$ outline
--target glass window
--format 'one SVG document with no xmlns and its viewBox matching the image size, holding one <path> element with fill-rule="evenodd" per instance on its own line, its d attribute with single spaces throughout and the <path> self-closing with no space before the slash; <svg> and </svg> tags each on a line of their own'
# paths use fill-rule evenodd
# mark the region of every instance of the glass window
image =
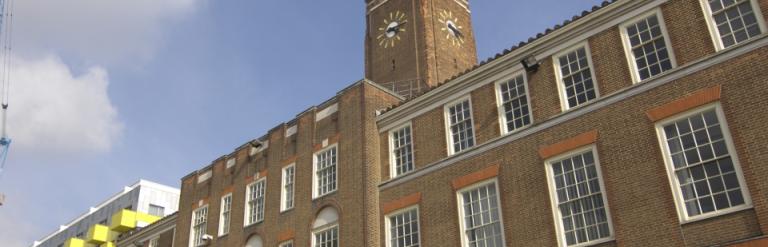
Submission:
<svg viewBox="0 0 768 247">
<path fill-rule="evenodd" d="M 159 245 L 159 238 L 154 238 L 149 241 L 148 247 L 158 247 Z"/>
<path fill-rule="evenodd" d="M 220 218 L 219 225 L 220 223 L 219 230 L 219 235 L 221 235 L 228 234 L 230 225 L 231 217 L 232 195 L 233 194 L 229 194 L 223 197 L 222 196 L 221 205 L 221 209 Z"/>
<path fill-rule="evenodd" d="M 591 63 L 589 60 L 586 46 L 568 52 L 557 58 L 558 65 L 563 92 L 560 92 L 564 98 L 566 109 L 579 106 L 594 100 L 598 96 L 595 83 L 592 74 Z"/>
<path fill-rule="evenodd" d="M 494 181 L 483 185 L 459 192 L 461 202 L 462 206 L 460 210 L 462 219 L 462 223 L 461 227 L 465 245 L 470 247 L 481 246 L 491 247 L 504 246 L 503 233 L 496 184 Z"/>
<path fill-rule="evenodd" d="M 206 233 L 207 222 L 208 206 L 205 206 L 198 209 L 193 212 L 192 223 L 192 229 L 191 236 L 192 234 L 191 246 L 195 247 L 196 246 L 201 246 L 204 242 L 203 237 Z"/>
<path fill-rule="evenodd" d="M 602 185 L 597 163 L 592 150 L 588 150 L 550 163 L 552 174 L 551 181 L 554 186 L 554 191 L 550 190 L 557 204 L 557 208 L 555 217 L 558 221 L 557 231 L 561 242 L 569 246 L 593 242 L 612 237 L 604 195 L 601 188 Z"/>
<path fill-rule="evenodd" d="M 413 170 L 414 168 L 412 145 L 411 124 L 391 132 L 392 152 L 392 177 L 395 177 Z"/>
<path fill-rule="evenodd" d="M 332 147 L 320 152 L 315 155 L 315 184 L 316 186 L 315 197 L 319 197 L 330 193 L 336 191 L 337 187 L 337 177 L 336 179 L 337 171 L 337 146 Z"/>
<path fill-rule="evenodd" d="M 161 217 L 164 217 L 164 207 L 152 204 L 149 204 L 149 207 L 148 214 Z"/>
<path fill-rule="evenodd" d="M 263 178 L 251 184 L 247 188 L 247 194 L 246 225 L 250 225 L 262 221 L 264 217 L 264 199 L 266 183 L 266 179 Z"/>
<path fill-rule="evenodd" d="M 338 241 L 339 243 L 338 236 L 338 226 L 336 225 L 322 230 L 314 232 L 313 247 L 339 247 Z"/>
<path fill-rule="evenodd" d="M 722 48 L 727 48 L 756 36 L 760 35 L 762 31 L 752 4 L 752 0 L 708 0 L 708 6 L 710 11 L 712 23 L 721 43 Z"/>
<path fill-rule="evenodd" d="M 399 213 L 388 217 L 388 221 L 389 231 L 388 235 L 389 237 L 390 247 L 416 247 L 420 246 L 419 233 L 418 210 L 415 208 Z"/>
<path fill-rule="evenodd" d="M 447 106 L 446 108 L 448 120 L 449 135 L 450 145 L 449 150 L 451 154 L 460 152 L 474 146 L 475 145 L 470 99 L 468 98 Z"/>
<path fill-rule="evenodd" d="M 503 122 L 505 123 L 503 127 L 505 133 L 512 132 L 528 125 L 531 123 L 531 113 L 528 100 L 525 76 L 522 74 L 510 79 L 499 83 L 498 88 L 500 96 L 502 117 Z"/>
<path fill-rule="evenodd" d="M 282 197 L 281 210 L 284 211 L 293 208 L 294 204 L 294 189 L 295 169 L 295 165 L 292 164 L 283 168 L 283 173 L 282 188 L 283 186 Z"/>
<path fill-rule="evenodd" d="M 663 125 L 664 142 L 670 163 L 668 167 L 673 171 L 673 179 L 677 192 L 681 199 L 680 203 L 687 217 L 692 217 L 705 214 L 716 214 L 730 208 L 748 205 L 740 171 L 737 162 L 729 150 L 728 137 L 725 133 L 722 121 L 715 109 L 708 109 Z"/>
<path fill-rule="evenodd" d="M 630 55 L 635 66 L 637 72 L 638 82 L 659 74 L 665 71 L 672 69 L 673 65 L 663 29 L 659 16 L 655 13 L 651 15 L 633 23 L 625 27 L 626 37 L 630 47 Z"/>
<path fill-rule="evenodd" d="M 286 241 L 288 242 L 284 242 L 279 245 L 279 247 L 294 247 L 293 242 L 294 241 Z"/>
</svg>

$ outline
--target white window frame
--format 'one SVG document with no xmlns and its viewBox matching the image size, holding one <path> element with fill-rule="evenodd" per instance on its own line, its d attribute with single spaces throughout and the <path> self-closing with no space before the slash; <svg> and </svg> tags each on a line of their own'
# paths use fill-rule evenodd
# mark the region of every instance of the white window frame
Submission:
<svg viewBox="0 0 768 247">
<path fill-rule="evenodd" d="M 281 212 L 284 212 L 294 208 L 295 204 L 296 180 L 296 168 L 295 163 L 291 163 L 281 169 L 282 176 L 281 177 L 281 193 L 280 208 Z M 292 188 L 290 201 L 292 202 L 290 208 L 286 205 L 288 200 L 286 186 L 286 180 L 287 170 L 291 168 L 293 169 L 292 178 Z"/>
<path fill-rule="evenodd" d="M 711 37 L 716 51 L 721 51 L 728 48 L 725 48 L 714 20 L 711 9 L 707 0 L 700 0 L 700 2 Z M 765 34 L 767 27 L 766 29 L 765 17 L 762 15 L 760 5 L 754 0 L 746 0 L 749 1 L 752 7 L 760 29 L 762 34 Z M 737 43 L 729 48 L 734 47 L 739 45 Z"/>
<path fill-rule="evenodd" d="M 659 26 L 661 30 L 672 68 L 668 71 L 674 70 L 677 66 L 676 58 L 662 12 L 660 8 L 655 8 L 655 9 L 633 18 L 619 26 L 620 31 L 627 60 L 630 66 L 629 70 L 634 84 L 651 79 L 667 72 L 665 72 L 642 80 L 638 71 L 636 59 L 632 50 L 632 47 L 627 30 L 630 26 L 653 15 L 656 15 L 659 23 Z"/>
<path fill-rule="evenodd" d="M 195 235 L 195 217 L 198 212 L 204 210 L 206 211 L 205 218 L 205 226 L 202 230 L 204 232 L 200 235 L 201 237 L 207 234 L 208 222 L 209 208 L 207 204 L 205 205 L 200 207 L 194 210 L 193 209 L 190 225 L 190 229 L 189 246 L 192 247 L 202 246 L 202 244 L 195 245 L 196 240 Z M 204 240 L 200 242 L 202 243 Z"/>
<path fill-rule="evenodd" d="M 464 215 L 465 215 L 463 203 L 463 193 L 467 191 L 473 190 L 487 185 L 493 183 L 496 189 L 497 197 L 497 207 L 499 211 L 499 220 L 501 232 L 502 242 L 502 247 L 506 246 L 506 240 L 504 223 L 503 210 L 501 203 L 502 201 L 502 194 L 499 188 L 499 183 L 497 178 L 492 178 L 486 180 L 480 181 L 456 191 L 457 208 L 459 221 L 459 231 L 461 242 L 462 247 L 468 246 L 468 240 L 466 234 Z"/>
<path fill-rule="evenodd" d="M 548 159 L 545 162 L 545 166 L 551 209 L 557 236 L 558 246 L 565 247 L 571 247 L 590 246 L 615 240 L 615 236 L 616 234 L 613 225 L 611 212 L 607 198 L 607 193 L 601 168 L 599 156 L 596 146 L 594 144 L 573 150 L 567 152 Z M 554 182 L 554 178 L 553 163 L 587 152 L 588 151 L 592 152 L 599 183 L 601 187 L 601 194 L 605 210 L 610 235 L 609 237 L 595 240 L 574 245 L 567 245 L 564 232 L 561 218 L 561 214 L 559 211 L 559 203 L 557 197 L 556 186 Z"/>
<path fill-rule="evenodd" d="M 287 240 L 289 241 L 284 241 L 280 243 L 279 242 L 279 247 L 285 247 L 289 245 L 290 243 L 290 246 L 293 246 L 293 240 Z"/>
<path fill-rule="evenodd" d="M 312 247 L 317 246 L 316 239 L 316 235 L 323 232 L 336 228 L 337 234 L 337 243 L 341 243 L 340 234 L 341 232 L 339 226 L 338 221 L 327 225 L 316 228 L 312 230 L 311 241 L 311 245 Z"/>
<path fill-rule="evenodd" d="M 500 131 L 501 135 L 505 135 L 519 131 L 527 128 L 534 124 L 534 118 L 533 111 L 531 105 L 531 98 L 529 86 L 527 73 L 524 71 L 518 71 L 497 81 L 494 86 L 496 94 L 496 100 Z M 507 127 L 507 120 L 504 107 L 503 97 L 501 89 L 501 84 L 505 83 L 518 77 L 522 76 L 525 89 L 527 104 L 529 113 L 530 123 L 527 125 L 516 129 L 511 131 Z"/>
<path fill-rule="evenodd" d="M 596 77 L 594 64 L 592 60 L 592 56 L 590 46 L 588 41 L 582 41 L 552 56 L 554 67 L 557 87 L 561 105 L 561 110 L 564 112 L 575 108 L 579 108 L 585 105 L 588 105 L 601 98 L 599 87 L 599 83 Z M 595 92 L 595 99 L 593 99 L 574 107 L 570 107 L 568 103 L 567 92 L 565 92 L 565 87 L 562 72 L 560 66 L 559 57 L 575 51 L 583 47 L 585 51 Z"/>
<path fill-rule="evenodd" d="M 158 236 L 151 238 L 148 242 L 148 247 L 159 247 L 159 236 Z"/>
<path fill-rule="evenodd" d="M 390 178 L 395 178 L 412 172 L 416 170 L 415 161 L 413 135 L 413 127 L 410 121 L 397 127 L 389 131 L 389 163 L 390 170 L 389 168 L 390 173 L 389 174 Z M 399 131 L 406 127 L 410 127 L 410 151 L 411 157 L 413 164 L 413 169 L 407 172 L 402 173 L 397 175 L 397 166 L 396 159 L 394 142 L 396 141 L 394 137 L 395 132 Z"/>
<path fill-rule="evenodd" d="M 230 230 L 231 226 L 232 214 L 232 206 L 233 200 L 232 193 L 229 193 L 221 197 L 220 208 L 218 234 L 219 236 L 223 236 L 228 234 Z M 225 211 L 226 205 L 226 198 L 229 198 L 229 209 Z M 226 221 L 225 219 L 225 213 L 228 213 Z"/>
<path fill-rule="evenodd" d="M 720 103 L 714 103 L 698 107 L 666 118 L 656 123 L 655 127 L 659 143 L 662 153 L 669 181 L 676 207 L 679 220 L 681 224 L 703 220 L 728 214 L 753 208 L 751 197 L 747 184 L 744 178 L 739 157 L 736 151 L 724 112 Z M 674 168 L 666 141 L 666 135 L 664 131 L 664 125 L 692 116 L 711 109 L 715 109 L 725 142 L 737 176 L 744 201 L 744 204 L 728 208 L 723 210 L 704 213 L 690 218 L 686 212 L 684 199 L 677 180 L 674 173 Z"/>
<path fill-rule="evenodd" d="M 263 178 L 257 179 L 253 182 L 246 185 L 245 204 L 244 222 L 244 226 L 248 226 L 257 224 L 264 221 L 265 210 L 266 206 L 266 194 L 267 188 L 266 177 L 261 177 Z M 264 194 L 261 196 L 263 197 L 262 204 L 262 210 L 261 214 L 262 216 L 259 220 L 258 216 L 258 212 L 256 212 L 258 218 L 253 222 L 249 222 L 250 217 L 252 216 L 250 210 L 249 205 L 249 196 L 251 192 L 250 186 L 263 182 L 263 188 Z M 257 211 L 259 206 L 254 206 L 257 207 Z M 253 199 L 256 200 L 256 198 Z"/>
<path fill-rule="evenodd" d="M 318 151 L 313 153 L 312 174 L 312 196 L 313 200 L 319 198 L 332 194 L 337 191 L 338 191 L 339 187 L 339 175 L 338 170 L 340 158 L 340 154 L 337 142 L 324 148 Z M 336 176 L 335 183 L 336 185 L 334 189 L 323 194 L 322 195 L 318 193 L 319 183 L 319 177 L 317 176 L 318 154 L 325 152 L 334 148 L 336 149 L 336 163 L 334 167 Z"/>
<path fill-rule="evenodd" d="M 418 241 L 419 239 L 418 245 L 422 247 L 421 242 L 422 237 L 420 220 L 421 221 L 420 213 L 418 205 L 412 206 L 397 210 L 385 215 L 385 247 L 392 247 L 391 243 L 392 237 L 390 229 L 392 224 L 391 221 L 391 217 L 397 215 L 414 210 L 416 211 L 417 218 L 416 223 L 418 227 Z"/>
<path fill-rule="evenodd" d="M 447 152 L 448 156 L 463 152 L 472 148 L 478 145 L 476 137 L 476 133 L 477 129 L 475 128 L 473 106 L 471 98 L 471 95 L 466 95 L 454 100 L 449 102 L 444 105 L 443 110 L 446 139 L 447 148 Z M 473 145 L 464 149 L 464 150 L 457 151 L 453 149 L 454 142 L 453 138 L 453 134 L 451 130 L 450 107 L 454 106 L 463 101 L 468 101 L 468 105 L 470 114 L 470 122 L 472 129 L 472 133 Z"/>
</svg>

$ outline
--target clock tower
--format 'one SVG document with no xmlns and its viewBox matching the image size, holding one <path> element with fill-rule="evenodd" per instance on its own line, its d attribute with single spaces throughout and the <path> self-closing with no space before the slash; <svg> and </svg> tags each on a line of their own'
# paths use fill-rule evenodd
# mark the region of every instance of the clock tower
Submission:
<svg viewBox="0 0 768 247">
<path fill-rule="evenodd" d="M 430 87 L 442 82 L 474 66 L 477 62 L 475 39 L 471 23 L 469 4 L 467 0 L 366 0 L 366 9 L 367 29 L 365 39 L 365 76 L 369 79 L 408 98 L 414 96 Z"/>
</svg>

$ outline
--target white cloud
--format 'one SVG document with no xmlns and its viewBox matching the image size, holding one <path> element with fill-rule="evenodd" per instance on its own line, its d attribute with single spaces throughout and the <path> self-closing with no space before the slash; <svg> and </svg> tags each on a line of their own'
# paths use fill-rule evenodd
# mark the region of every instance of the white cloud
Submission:
<svg viewBox="0 0 768 247">
<path fill-rule="evenodd" d="M 59 54 L 68 59 L 76 58 L 91 64 L 136 64 L 151 59 L 158 46 L 163 40 L 163 33 L 171 22 L 187 16 L 196 10 L 201 0 L 34 0 L 15 0 L 14 43 L 17 51 L 23 53 L 26 57 L 52 53 Z"/>
<path fill-rule="evenodd" d="M 15 58 L 13 68 L 10 104 L 8 115 L 8 133 L 14 141 L 13 148 L 25 153 L 29 151 L 38 152 L 43 151 L 59 153 L 100 152 L 108 151 L 121 135 L 123 125 L 118 118 L 117 109 L 111 103 L 107 90 L 109 82 L 107 72 L 99 67 L 92 67 L 79 75 L 74 75 L 60 59 L 54 56 L 49 56 L 45 59 L 32 61 Z"/>
</svg>

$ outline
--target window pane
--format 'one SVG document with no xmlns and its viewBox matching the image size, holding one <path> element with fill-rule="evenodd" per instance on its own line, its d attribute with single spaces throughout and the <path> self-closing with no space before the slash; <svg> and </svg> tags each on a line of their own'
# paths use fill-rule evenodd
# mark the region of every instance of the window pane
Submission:
<svg viewBox="0 0 768 247">
<path fill-rule="evenodd" d="M 722 129 L 715 110 L 711 109 L 682 119 L 664 126 L 668 145 L 666 147 L 672 156 L 678 187 L 685 201 L 685 209 L 689 217 L 705 213 L 714 212 L 743 204 L 742 187 L 733 168 L 733 162 L 724 139 Z M 670 143 L 683 142 L 682 148 L 686 159 L 675 159 L 675 153 L 681 148 Z M 670 136 L 670 130 L 675 128 L 679 131 L 678 135 Z M 733 197 L 729 196 L 732 191 Z"/>
<path fill-rule="evenodd" d="M 411 171 L 415 168 L 413 163 L 412 150 L 412 139 L 411 126 L 407 126 L 392 132 L 391 138 L 393 150 L 393 159 L 392 163 L 394 166 L 394 173 L 391 177 L 395 177 L 397 176 Z"/>
<path fill-rule="evenodd" d="M 528 103 L 528 98 L 526 92 L 526 84 L 523 74 L 510 80 L 499 84 L 499 88 L 502 102 L 501 104 L 504 118 L 506 122 L 506 131 L 511 132 L 530 124 L 530 111 Z"/>
<path fill-rule="evenodd" d="M 558 60 L 560 62 L 562 81 L 564 85 L 565 96 L 569 108 L 578 106 L 588 102 L 596 98 L 596 93 L 593 80 L 591 77 L 591 69 L 588 62 L 586 54 L 586 48 L 582 47 L 562 56 Z"/>
<path fill-rule="evenodd" d="M 601 230 L 601 224 L 607 226 L 606 210 L 599 181 L 601 178 L 597 175 L 597 171 L 592 150 L 551 163 L 555 167 L 564 164 L 573 165 L 566 174 L 573 174 L 570 179 L 566 179 L 564 183 L 555 182 L 555 190 L 565 189 L 570 191 L 567 197 L 558 196 L 557 199 L 559 215 L 558 215 L 563 223 L 561 231 L 568 245 L 575 245 L 609 237 L 611 233 L 607 230 Z"/>
<path fill-rule="evenodd" d="M 448 114 L 449 127 L 453 150 L 454 154 L 474 146 L 474 138 L 472 122 L 472 118 L 469 99 L 457 103 L 448 107 Z"/>
<path fill-rule="evenodd" d="M 395 215 L 389 217 L 390 227 L 390 239 L 391 247 L 419 247 L 418 214 L 416 208 L 408 211 Z"/>
<path fill-rule="evenodd" d="M 337 186 L 336 181 L 337 149 L 334 145 L 334 147 L 316 154 L 316 172 L 315 176 L 317 188 L 316 194 L 318 197 L 336 191 Z"/>
<path fill-rule="evenodd" d="M 464 208 L 463 215 L 465 225 L 463 229 L 465 237 L 469 246 L 485 246 L 490 247 L 499 246 L 503 246 L 502 232 L 501 227 L 498 201 L 495 183 L 490 183 L 468 191 L 461 192 L 462 199 Z"/>
<path fill-rule="evenodd" d="M 713 20 L 722 41 L 724 49 L 750 39 L 762 33 L 761 31 L 750 0 L 739 0 L 737 1 L 712 1 L 709 6 L 712 13 Z"/>
</svg>

